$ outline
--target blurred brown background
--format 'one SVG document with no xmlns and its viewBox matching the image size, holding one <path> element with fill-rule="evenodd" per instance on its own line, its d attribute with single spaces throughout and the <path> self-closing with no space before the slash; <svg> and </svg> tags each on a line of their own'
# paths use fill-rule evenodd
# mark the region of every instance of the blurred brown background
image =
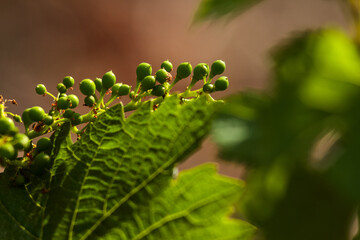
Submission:
<svg viewBox="0 0 360 240">
<path fill-rule="evenodd" d="M 50 92 L 56 93 L 56 86 L 66 74 L 73 76 L 77 82 L 85 78 L 101 77 L 106 71 L 113 70 L 119 81 L 134 85 L 136 66 L 142 62 L 149 62 L 156 71 L 162 61 L 168 59 L 176 66 L 181 62 L 188 61 L 195 65 L 200 62 L 210 63 L 217 59 L 223 59 L 227 64 L 226 74 L 229 78 L 231 87 L 226 93 L 216 93 L 215 98 L 223 97 L 247 88 L 266 88 L 270 63 L 267 58 L 267 51 L 280 40 L 288 36 L 292 31 L 325 26 L 334 26 L 346 28 L 347 23 L 345 14 L 338 1 L 322 0 L 268 0 L 256 6 L 232 21 L 220 20 L 195 25 L 191 25 L 193 15 L 200 1 L 188 0 L 175 1 L 163 0 L 136 0 L 132 1 L 118 0 L 62 0 L 39 0 L 35 1 L 15 0 L 9 1 L 1 0 L 0 5 L 0 94 L 7 98 L 15 98 L 20 105 L 10 107 L 10 111 L 21 114 L 24 109 L 38 104 L 46 109 L 51 105 L 51 98 L 36 95 L 34 89 L 37 83 L 44 83 Z M 220 161 L 216 156 L 216 147 L 210 140 L 206 140 L 201 149 L 180 166 L 185 169 L 203 162 L 214 161 L 220 163 L 220 172 L 235 176 L 239 176 L 243 170 L 241 166 Z M 184 89 L 189 82 L 179 83 L 178 89 Z M 77 88 L 74 92 L 81 96 Z"/>
</svg>

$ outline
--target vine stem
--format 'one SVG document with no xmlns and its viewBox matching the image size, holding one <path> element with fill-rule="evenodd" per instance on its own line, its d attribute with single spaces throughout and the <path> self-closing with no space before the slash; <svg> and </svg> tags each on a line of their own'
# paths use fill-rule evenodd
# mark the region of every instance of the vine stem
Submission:
<svg viewBox="0 0 360 240">
<path fill-rule="evenodd" d="M 109 106 L 114 100 L 118 98 L 118 96 L 116 95 L 112 95 L 111 97 L 105 105 L 105 108 Z"/>
<path fill-rule="evenodd" d="M 47 92 L 44 93 L 50 96 L 51 96 L 56 102 L 57 98 L 49 92 L 45 91 Z"/>
<path fill-rule="evenodd" d="M 0 104 L 0 118 L 4 118 L 5 116 L 5 111 L 4 113 L 5 105 L 4 104 Z"/>
<path fill-rule="evenodd" d="M 46 133 L 50 130 L 53 131 L 57 130 L 60 126 L 61 123 L 66 122 L 71 120 L 65 118 L 55 121 L 51 126 L 47 126 L 42 129 L 40 132 L 32 130 L 31 131 L 27 131 L 27 136 L 31 139 L 38 137 Z M 132 111 L 137 109 L 144 105 L 144 104 L 148 102 L 148 101 L 143 102 L 139 101 L 132 101 L 130 102 L 124 106 L 124 112 Z M 186 91 L 183 93 L 179 94 L 179 97 L 186 98 L 193 98 L 198 96 L 202 92 L 202 88 L 197 90 L 191 91 Z M 95 121 L 96 117 L 95 115 L 96 115 L 92 109 L 89 113 L 82 115 L 83 119 L 83 123 L 87 123 Z M 152 105 L 155 105 L 160 103 L 166 98 L 162 97 L 156 97 L 158 98 L 150 99 Z M 106 110 L 99 108 L 96 109 L 98 116 Z M 72 129 L 75 133 L 81 132 L 74 125 Z M 208 99 L 210 101 L 214 101 L 211 97 L 210 95 Z M 1 114 L 1 109 L 3 109 L 2 104 L 0 104 L 0 112 Z M 98 102 L 98 104 L 101 104 L 101 97 Z M 148 94 L 145 94 L 141 96 L 148 96 Z"/>
<path fill-rule="evenodd" d="M 131 102 L 124 106 L 124 112 L 126 112 L 138 109 L 140 107 L 144 104 L 148 102 L 142 102 L 138 101 L 138 102 L 131 101 Z M 194 97 L 198 96 L 200 89 L 195 91 L 190 91 L 179 94 L 179 96 L 185 98 Z M 155 105 L 161 103 L 165 98 L 163 97 L 159 97 L 157 98 L 149 100 L 153 103 L 151 104 Z"/>
<path fill-rule="evenodd" d="M 101 106 L 105 106 L 104 103 L 104 101 L 103 100 L 106 93 L 106 90 L 104 89 L 102 89 L 100 93 L 100 97 L 97 102 L 96 105 L 97 108 L 100 108 Z"/>
</svg>

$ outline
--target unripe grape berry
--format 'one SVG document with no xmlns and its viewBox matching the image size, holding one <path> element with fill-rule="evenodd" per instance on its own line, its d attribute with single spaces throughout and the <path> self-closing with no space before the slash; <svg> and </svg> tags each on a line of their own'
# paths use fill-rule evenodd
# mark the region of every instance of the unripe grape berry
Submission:
<svg viewBox="0 0 360 240">
<path fill-rule="evenodd" d="M 190 75 L 192 71 L 192 67 L 190 63 L 188 62 L 184 62 L 179 65 L 177 69 L 177 73 L 176 78 L 180 80 L 181 79 L 187 78 L 189 75 L 190 77 Z"/>
<path fill-rule="evenodd" d="M 95 99 L 94 96 L 87 96 L 84 100 L 85 105 L 91 107 L 93 107 L 95 103 Z"/>
<path fill-rule="evenodd" d="M 29 118 L 34 122 L 38 122 L 43 120 L 45 116 L 45 112 L 42 107 L 37 106 L 33 106 L 35 107 L 30 108 L 29 114 Z"/>
<path fill-rule="evenodd" d="M 90 79 L 85 79 L 80 82 L 80 90 L 83 94 L 88 96 L 96 94 L 95 93 L 96 86 L 95 83 Z"/>
<path fill-rule="evenodd" d="M 124 96 L 129 94 L 131 89 L 131 88 L 130 86 L 126 84 L 122 84 L 119 89 L 118 92 L 118 96 Z"/>
<path fill-rule="evenodd" d="M 67 98 L 69 97 L 60 97 L 57 102 L 57 107 L 60 109 L 66 109 L 70 107 L 70 99 Z"/>
<path fill-rule="evenodd" d="M 30 152 L 33 148 L 33 144 L 31 140 L 30 140 L 28 145 L 24 148 L 24 152 Z"/>
<path fill-rule="evenodd" d="M 164 69 L 159 69 L 155 74 L 155 79 L 161 84 L 165 84 L 163 83 L 167 82 L 171 80 L 171 74 Z"/>
<path fill-rule="evenodd" d="M 117 96 L 118 94 L 119 88 L 121 87 L 122 83 L 117 83 L 113 85 L 111 91 L 113 96 Z"/>
<path fill-rule="evenodd" d="M 0 134 L 9 134 L 15 127 L 13 120 L 7 117 L 2 117 L 4 118 L 0 118 Z"/>
<path fill-rule="evenodd" d="M 13 136 L 19 132 L 19 129 L 17 127 L 13 127 L 15 128 L 12 128 L 8 134 L 9 136 Z"/>
<path fill-rule="evenodd" d="M 30 170 L 37 175 L 39 175 L 43 173 L 45 169 L 49 167 L 50 165 L 50 157 L 46 153 L 42 152 L 38 154 L 37 154 L 33 160 L 31 165 Z"/>
<path fill-rule="evenodd" d="M 29 113 L 31 109 L 32 108 L 27 108 L 27 110 L 26 108 L 22 114 L 22 120 L 26 127 L 27 126 L 28 126 L 33 122 L 30 118 Z"/>
<path fill-rule="evenodd" d="M 72 108 L 72 109 L 77 107 L 79 104 L 79 99 L 76 95 L 72 94 L 71 94 L 67 97 L 70 101 L 70 108 Z"/>
<path fill-rule="evenodd" d="M 214 92 L 214 88 L 215 89 L 213 84 L 209 83 L 206 83 L 203 87 L 203 91 L 206 93 L 210 93 Z"/>
<path fill-rule="evenodd" d="M 101 92 L 102 88 L 102 79 L 100 78 L 95 78 L 94 82 L 96 87 L 96 90 L 99 92 Z"/>
<path fill-rule="evenodd" d="M 52 116 L 48 115 L 46 115 L 43 121 L 44 121 L 45 124 L 49 126 L 53 124 L 54 120 Z"/>
<path fill-rule="evenodd" d="M 134 91 L 130 91 L 129 96 L 130 99 L 133 99 L 135 96 L 135 92 Z"/>
<path fill-rule="evenodd" d="M 194 68 L 193 75 L 193 79 L 196 80 L 201 80 L 205 78 L 203 77 L 207 77 L 209 73 L 209 66 L 205 63 L 200 63 Z"/>
<path fill-rule="evenodd" d="M 15 135 L 13 139 L 14 145 L 15 148 L 20 149 L 25 149 L 29 147 L 30 143 L 30 141 L 28 137 L 24 134 L 19 133 Z"/>
<path fill-rule="evenodd" d="M 16 153 L 15 149 L 11 143 L 7 142 L 8 143 L 5 143 L 1 145 L 0 146 L 0 159 L 13 159 Z"/>
<path fill-rule="evenodd" d="M 59 93 L 66 93 L 67 89 L 65 85 L 62 83 L 60 83 L 57 85 L 57 89 Z"/>
<path fill-rule="evenodd" d="M 73 77 L 69 76 L 67 76 L 63 79 L 63 83 L 67 89 L 74 86 L 75 81 Z"/>
<path fill-rule="evenodd" d="M 222 74 L 225 71 L 226 67 L 225 62 L 221 60 L 217 60 L 213 62 L 211 66 L 210 75 L 212 77 L 216 75 Z"/>
<path fill-rule="evenodd" d="M 60 99 L 62 97 L 66 97 L 69 96 L 65 93 L 61 93 L 59 96 Z"/>
<path fill-rule="evenodd" d="M 160 97 L 158 96 L 164 96 L 166 91 L 166 88 L 162 85 L 159 85 L 155 86 L 152 90 L 152 95 Z"/>
<path fill-rule="evenodd" d="M 16 114 L 13 116 L 14 121 L 19 122 L 21 122 L 21 116 Z"/>
<path fill-rule="evenodd" d="M 65 112 L 63 113 L 63 117 L 66 118 L 71 118 L 75 112 L 69 109 L 65 110 Z"/>
<path fill-rule="evenodd" d="M 153 88 L 155 85 L 155 77 L 150 75 L 151 76 L 147 76 L 142 80 L 141 85 L 141 90 L 144 92 L 148 90 Z"/>
<path fill-rule="evenodd" d="M 227 77 L 223 76 L 221 77 L 220 77 L 216 80 L 214 86 L 215 84 L 215 91 L 223 91 L 227 89 L 229 85 L 229 82 Z"/>
<path fill-rule="evenodd" d="M 116 82 L 116 78 L 115 74 L 111 71 L 110 71 L 106 73 L 105 73 L 102 78 L 102 87 L 107 90 L 108 89 L 112 87 L 115 83 Z"/>
<path fill-rule="evenodd" d="M 78 113 L 74 113 L 71 119 L 72 126 L 73 125 L 77 125 L 82 123 L 83 117 Z"/>
<path fill-rule="evenodd" d="M 15 177 L 14 181 L 17 186 L 23 186 L 25 184 L 26 180 L 24 176 L 19 174 Z"/>
<path fill-rule="evenodd" d="M 167 72 L 171 72 L 173 68 L 173 67 L 172 63 L 168 60 L 164 61 L 161 65 L 161 68 L 165 69 Z"/>
<path fill-rule="evenodd" d="M 40 95 L 44 95 L 46 92 L 46 88 L 44 84 L 38 84 L 35 89 L 36 93 Z"/>
<path fill-rule="evenodd" d="M 39 139 L 36 145 L 37 145 L 38 152 L 39 151 L 43 151 L 50 150 L 52 148 L 52 144 L 50 138 L 46 137 L 42 137 L 44 138 Z"/>
<path fill-rule="evenodd" d="M 151 75 L 152 71 L 152 68 L 150 64 L 146 63 L 142 63 L 138 65 L 136 70 L 137 80 L 137 81 L 141 82 L 145 77 Z"/>
</svg>

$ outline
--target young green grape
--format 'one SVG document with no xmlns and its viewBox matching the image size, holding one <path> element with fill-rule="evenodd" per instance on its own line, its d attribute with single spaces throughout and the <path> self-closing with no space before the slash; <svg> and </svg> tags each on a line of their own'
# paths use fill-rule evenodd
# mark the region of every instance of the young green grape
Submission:
<svg viewBox="0 0 360 240">
<path fill-rule="evenodd" d="M 118 92 L 122 84 L 123 83 L 117 83 L 113 85 L 111 91 L 113 96 L 118 96 Z"/>
<path fill-rule="evenodd" d="M 155 74 L 155 79 L 161 84 L 165 84 L 163 83 L 167 82 L 171 80 L 171 74 L 164 69 L 159 69 Z"/>
<path fill-rule="evenodd" d="M 210 93 L 214 92 L 215 89 L 213 84 L 209 83 L 206 83 L 203 87 L 203 91 L 206 93 Z"/>
<path fill-rule="evenodd" d="M 31 165 L 30 167 L 30 171 L 37 175 L 39 175 L 43 174 L 45 169 L 47 169 L 50 165 L 50 156 L 43 152 L 37 154 L 33 160 Z"/>
<path fill-rule="evenodd" d="M 135 92 L 134 91 L 130 91 L 129 96 L 130 99 L 134 99 L 135 97 Z"/>
<path fill-rule="evenodd" d="M 102 78 L 102 88 L 107 90 L 108 89 L 112 87 L 115 83 L 116 82 L 116 78 L 115 74 L 111 71 L 110 71 L 106 73 L 105 73 Z"/>
<path fill-rule="evenodd" d="M 44 121 L 45 125 L 48 125 L 49 126 L 53 124 L 54 120 L 52 116 L 48 115 L 46 115 L 43 121 Z"/>
<path fill-rule="evenodd" d="M 141 63 L 137 66 L 136 73 L 137 77 L 137 81 L 140 82 L 147 76 L 151 75 L 152 71 L 152 68 L 150 64 L 146 63 Z"/>
<path fill-rule="evenodd" d="M 16 158 L 16 151 L 14 147 L 11 143 L 7 142 L 8 143 L 1 144 L 0 147 L 0 159 L 12 159 Z"/>
<path fill-rule="evenodd" d="M 57 106 L 59 109 L 63 109 L 64 110 L 69 108 L 70 106 L 70 99 L 67 98 L 69 97 L 60 97 L 57 102 Z"/>
<path fill-rule="evenodd" d="M 17 134 L 13 137 L 12 143 L 13 141 L 13 146 L 17 149 L 25 149 L 29 147 L 30 143 L 30 141 L 28 137 L 24 134 L 19 133 Z"/>
<path fill-rule="evenodd" d="M 65 85 L 62 83 L 60 83 L 57 85 L 57 89 L 59 93 L 66 93 L 67 89 Z"/>
<path fill-rule="evenodd" d="M 44 138 L 39 139 L 37 143 L 37 147 L 38 151 L 44 151 L 51 150 L 52 146 L 52 144 L 50 138 L 46 137 L 42 137 Z"/>
<path fill-rule="evenodd" d="M 72 124 L 73 125 L 77 125 L 82 123 L 83 119 L 83 117 L 78 113 L 74 113 L 70 120 Z"/>
<path fill-rule="evenodd" d="M 141 85 L 141 90 L 144 92 L 148 90 L 153 88 L 155 85 L 155 77 L 150 75 L 151 76 L 147 76 L 142 80 Z"/>
<path fill-rule="evenodd" d="M 10 133 L 15 127 L 13 120 L 7 117 L 2 117 L 4 118 L 0 118 L 0 134 L 4 134 L 5 135 Z"/>
<path fill-rule="evenodd" d="M 188 62 L 184 62 L 182 63 L 178 66 L 177 71 L 176 79 L 180 80 L 186 78 L 190 75 L 192 71 L 192 67 L 190 63 Z"/>
<path fill-rule="evenodd" d="M 94 82 L 96 87 L 96 90 L 99 92 L 101 92 L 102 88 L 102 79 L 100 78 L 95 78 Z"/>
<path fill-rule="evenodd" d="M 84 102 L 86 106 L 93 107 L 95 104 L 95 100 L 94 96 L 87 96 L 86 98 L 85 96 Z"/>
<path fill-rule="evenodd" d="M 131 89 L 131 87 L 130 86 L 126 84 L 122 84 L 118 90 L 118 96 L 124 96 L 129 94 Z"/>
<path fill-rule="evenodd" d="M 59 96 L 60 99 L 62 97 L 66 97 L 69 96 L 65 93 L 61 93 Z"/>
<path fill-rule="evenodd" d="M 219 77 L 215 82 L 215 91 L 223 91 L 227 89 L 229 85 L 229 82 L 227 77 L 223 76 L 221 77 Z"/>
<path fill-rule="evenodd" d="M 80 89 L 81 93 L 87 96 L 94 95 L 95 93 L 96 86 L 94 82 L 90 79 L 85 79 L 80 82 Z"/>
<path fill-rule="evenodd" d="M 161 68 L 162 68 L 166 70 L 166 71 L 170 73 L 172 71 L 173 67 L 172 63 L 168 60 L 167 60 L 163 62 L 162 61 Z"/>
<path fill-rule="evenodd" d="M 152 93 L 150 93 L 154 96 L 164 96 L 166 92 L 166 88 L 162 85 L 157 85 L 152 89 Z"/>
<path fill-rule="evenodd" d="M 69 109 L 66 109 L 64 113 L 63 112 L 63 117 L 66 118 L 71 118 L 75 112 Z"/>
<path fill-rule="evenodd" d="M 63 83 L 67 89 L 68 89 L 74 86 L 75 81 L 73 77 L 69 76 L 67 76 L 63 79 Z"/>
<path fill-rule="evenodd" d="M 38 122 L 43 120 L 45 116 L 45 112 L 43 108 L 38 106 L 33 106 L 35 107 L 30 108 L 29 113 L 29 118 L 30 118 L 32 122 Z"/>
<path fill-rule="evenodd" d="M 45 94 L 47 90 L 44 84 L 38 84 L 35 89 L 36 93 L 39 95 L 43 95 Z"/>
<path fill-rule="evenodd" d="M 32 108 L 27 108 L 27 110 L 26 108 L 22 114 L 22 120 L 25 126 L 28 126 L 33 122 L 30 118 L 29 113 L 31 109 Z"/>
<path fill-rule="evenodd" d="M 72 109 L 77 107 L 79 104 L 79 99 L 76 95 L 72 94 L 71 94 L 67 97 L 69 101 L 70 99 L 70 108 L 72 108 Z"/>
<path fill-rule="evenodd" d="M 208 64 L 204 63 L 199 63 L 199 64 L 195 66 L 193 73 L 193 80 L 197 80 L 195 81 L 201 80 L 208 76 L 209 72 L 209 68 Z"/>
<path fill-rule="evenodd" d="M 221 60 L 217 60 L 213 62 L 211 66 L 210 75 L 210 79 L 214 77 L 215 75 L 219 75 L 223 73 L 225 71 L 226 67 L 225 62 Z"/>
</svg>

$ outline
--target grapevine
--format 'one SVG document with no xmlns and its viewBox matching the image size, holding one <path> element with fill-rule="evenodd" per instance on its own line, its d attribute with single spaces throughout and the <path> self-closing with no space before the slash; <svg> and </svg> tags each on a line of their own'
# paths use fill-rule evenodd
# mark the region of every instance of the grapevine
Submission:
<svg viewBox="0 0 360 240">
<path fill-rule="evenodd" d="M 171 72 L 173 67 L 171 61 L 167 60 L 162 63 L 160 68 L 152 76 L 152 66 L 148 63 L 140 63 L 136 70 L 136 84 L 135 88 L 124 83 L 116 82 L 116 76 L 112 71 L 106 72 L 102 78 L 80 80 L 79 86 L 80 92 L 85 96 L 81 98 L 71 93 L 75 85 L 74 77 L 66 76 L 61 83 L 57 84 L 57 94 L 50 93 L 44 84 L 38 84 L 35 88 L 36 93 L 45 97 L 50 96 L 53 101 L 52 106 L 47 113 L 41 106 L 34 106 L 25 110 L 21 117 L 6 110 L 8 103 L 17 101 L 0 98 L 0 163 L 4 168 L 13 166 L 17 169 L 13 184 L 22 185 L 28 181 L 30 174 L 41 175 L 47 170 L 51 168 L 51 152 L 53 145 L 50 138 L 42 135 L 54 132 L 67 122 L 71 123 L 71 131 L 79 139 L 86 130 L 87 125 L 94 121 L 118 100 L 124 105 L 124 112 L 132 111 L 149 102 L 155 111 L 159 104 L 167 97 L 176 94 L 181 102 L 185 103 L 204 94 L 209 102 L 215 101 L 210 94 L 216 91 L 224 91 L 228 86 L 228 78 L 224 76 L 219 77 L 214 86 L 211 82 L 216 75 L 222 74 L 225 69 L 225 63 L 221 60 L 214 61 L 209 70 L 209 65 L 205 63 L 198 64 L 193 70 L 192 65 L 188 62 L 181 63 L 176 70 L 176 77 L 172 77 Z M 181 93 L 172 91 L 175 84 L 187 78 L 192 79 L 185 91 Z M 89 108 L 88 113 L 82 115 L 76 111 L 80 104 Z M 19 128 L 15 126 L 14 121 L 22 123 L 25 129 L 24 133 L 19 133 Z M 191 89 L 198 81 L 203 81 L 203 87 L 196 90 Z M 42 136 L 34 145 L 35 138 Z M 85 125 L 82 129 L 78 128 L 81 124 Z M 126 103 L 125 96 L 129 97 Z"/>
</svg>

